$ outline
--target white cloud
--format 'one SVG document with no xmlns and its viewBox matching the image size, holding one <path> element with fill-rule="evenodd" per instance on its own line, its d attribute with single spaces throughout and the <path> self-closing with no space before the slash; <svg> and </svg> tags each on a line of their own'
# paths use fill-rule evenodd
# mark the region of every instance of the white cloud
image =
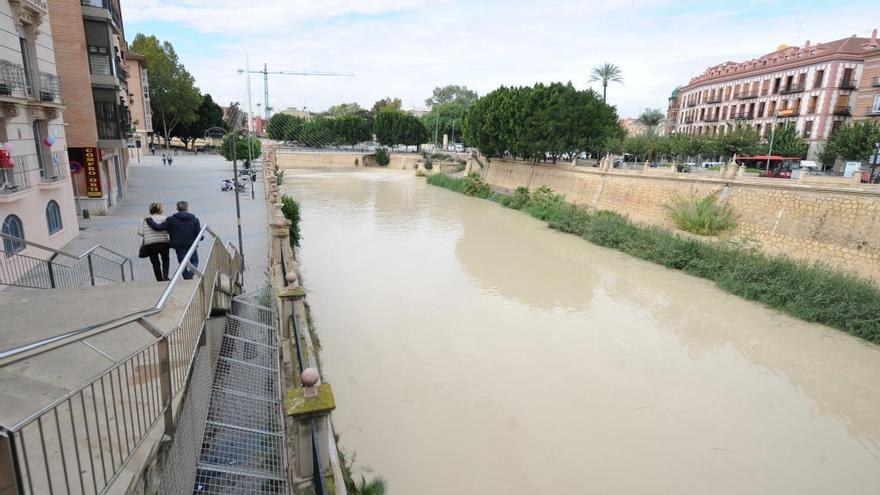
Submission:
<svg viewBox="0 0 880 495">
<path fill-rule="evenodd" d="M 277 109 L 294 106 L 320 110 L 339 102 L 356 101 L 367 108 L 384 95 L 402 97 L 405 107 L 421 107 L 434 86 L 453 83 L 466 85 L 483 94 L 502 84 L 532 84 L 539 81 L 570 81 L 584 88 L 590 68 L 607 60 L 622 67 L 626 84 L 608 87 L 609 102 L 618 106 L 621 116 L 633 116 L 646 106 L 664 109 L 669 92 L 709 66 L 727 60 L 749 59 L 773 50 L 781 42 L 793 43 L 800 28 L 802 40 L 829 41 L 855 33 L 867 36 L 871 28 L 864 15 L 867 3 L 856 1 L 846 5 L 779 9 L 774 15 L 773 2 L 757 2 L 694 12 L 660 0 L 626 1 L 622 0 L 590 1 L 560 0 L 549 2 L 502 1 L 480 2 L 422 0 L 312 1 L 265 0 L 256 5 L 227 0 L 195 0 L 171 5 L 157 0 L 130 0 L 124 5 L 127 25 L 137 27 L 137 22 L 171 20 L 202 33 L 218 33 L 215 45 L 196 50 L 177 50 L 203 90 L 212 93 L 218 101 L 246 100 L 245 80 L 235 72 L 249 54 L 252 68 L 268 63 L 270 70 L 310 69 L 356 73 L 354 78 L 275 76 L 270 78 L 271 104 Z M 254 102 L 262 101 L 262 78 L 252 79 Z"/>
</svg>

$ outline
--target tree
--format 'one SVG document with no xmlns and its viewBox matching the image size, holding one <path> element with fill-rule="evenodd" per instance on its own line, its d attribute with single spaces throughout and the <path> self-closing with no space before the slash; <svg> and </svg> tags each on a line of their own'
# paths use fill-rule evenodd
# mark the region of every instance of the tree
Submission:
<svg viewBox="0 0 880 495">
<path fill-rule="evenodd" d="M 355 102 L 351 103 L 344 103 L 331 106 L 325 113 L 327 116 L 331 117 L 336 118 L 353 114 L 358 114 L 364 110 L 360 107 L 358 103 Z"/>
<path fill-rule="evenodd" d="M 172 45 L 168 42 L 160 42 L 157 37 L 138 34 L 131 44 L 131 50 L 144 56 L 150 71 L 150 85 L 149 89 L 152 113 L 159 118 L 167 150 L 170 145 L 170 139 L 176 127 L 181 124 L 186 125 L 196 120 L 198 107 L 201 102 L 201 98 L 192 76 L 179 61 Z"/>
<path fill-rule="evenodd" d="M 375 102 L 372 108 L 372 112 L 374 117 L 375 117 L 382 111 L 386 109 L 393 110 L 401 110 L 402 104 L 400 98 L 394 98 L 386 97 L 382 99 Z"/>
<path fill-rule="evenodd" d="M 865 120 L 839 128 L 833 132 L 825 147 L 823 154 L 827 153 L 828 157 L 841 158 L 845 160 L 866 161 L 874 152 L 875 144 L 880 141 L 880 123 L 875 120 Z"/>
<path fill-rule="evenodd" d="M 228 161 L 232 161 L 232 143 L 234 138 L 236 147 L 235 154 L 235 160 L 248 162 L 250 158 L 257 159 L 261 154 L 261 147 L 260 140 L 255 137 L 242 136 L 235 133 L 229 133 L 224 137 L 219 152 Z"/>
<path fill-rule="evenodd" d="M 202 97 L 201 102 L 197 110 L 197 118 L 192 122 L 188 124 L 181 124 L 177 126 L 172 136 L 179 138 L 184 144 L 184 148 L 187 149 L 190 142 L 194 144 L 196 139 L 204 138 L 207 130 L 216 127 L 226 128 L 226 124 L 223 118 L 223 111 L 221 107 L 215 103 L 210 94 L 207 94 Z"/>
<path fill-rule="evenodd" d="M 760 148 L 758 131 L 756 129 L 746 126 L 737 126 L 728 132 L 719 136 L 714 140 L 717 145 L 717 149 L 711 150 L 725 158 L 729 158 L 734 155 L 743 156 L 750 156 L 755 154 Z"/>
<path fill-rule="evenodd" d="M 583 152 L 600 148 L 611 138 L 623 136 L 615 109 L 604 103 L 593 90 L 577 91 L 572 84 L 553 83 L 549 85 L 539 84 L 532 87 L 500 88 L 477 100 L 466 113 L 463 124 L 464 138 L 488 157 L 499 157 L 508 154 L 531 161 L 550 160 L 554 162 L 563 157 L 571 158 Z"/>
<path fill-rule="evenodd" d="M 798 133 L 795 125 L 786 125 L 776 130 L 773 140 L 773 145 L 772 154 L 788 157 L 797 157 L 802 159 L 806 158 L 807 153 L 809 149 L 809 144 L 802 139 Z M 764 152 L 770 153 L 769 146 L 769 142 Z"/>
<path fill-rule="evenodd" d="M 647 135 L 652 136 L 656 134 L 657 127 L 665 120 L 665 115 L 660 109 L 647 108 L 649 109 L 644 110 L 636 121 L 645 126 L 646 132 Z"/>
<path fill-rule="evenodd" d="M 434 88 L 432 96 L 425 100 L 426 105 L 432 107 L 436 105 L 441 105 L 454 102 L 459 103 L 467 107 L 471 104 L 478 98 L 478 94 L 474 91 L 470 90 L 465 86 L 451 85 Z"/>
<path fill-rule="evenodd" d="M 589 81 L 592 82 L 597 81 L 601 81 L 603 88 L 603 101 L 607 101 L 606 97 L 607 87 L 610 82 L 615 82 L 623 84 L 622 72 L 620 68 L 613 64 L 606 62 L 601 65 L 594 68 L 591 73 Z"/>
<path fill-rule="evenodd" d="M 239 102 L 231 102 L 229 106 L 225 110 L 223 118 L 226 130 L 235 131 L 243 127 L 242 125 L 243 121 L 246 122 L 246 116 L 244 112 L 240 107 Z"/>
<path fill-rule="evenodd" d="M 376 137 L 380 144 L 387 146 L 392 146 L 400 144 L 420 148 L 420 145 L 426 142 L 428 137 L 427 129 L 423 125 L 419 119 L 409 114 L 400 111 L 385 109 L 387 110 L 380 111 L 376 118 L 375 127 L 375 131 Z"/>
<path fill-rule="evenodd" d="M 337 144 L 350 145 L 372 140 L 372 134 L 369 122 L 364 118 L 356 114 L 349 114 L 337 118 L 331 119 L 329 124 L 335 136 L 335 141 Z"/>
</svg>

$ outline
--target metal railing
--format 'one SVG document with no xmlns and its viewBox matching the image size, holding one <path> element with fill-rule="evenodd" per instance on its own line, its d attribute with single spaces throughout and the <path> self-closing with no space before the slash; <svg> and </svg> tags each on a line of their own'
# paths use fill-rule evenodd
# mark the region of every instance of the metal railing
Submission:
<svg viewBox="0 0 880 495">
<path fill-rule="evenodd" d="M 49 253 L 48 259 L 25 255 L 19 252 L 5 252 L 5 258 L 0 264 L 0 285 L 44 289 L 95 286 L 101 281 L 114 282 L 126 282 L 126 264 L 129 269 L 128 281 L 134 279 L 131 258 L 98 244 L 79 255 L 75 255 L 50 247 L 11 235 L 0 233 L 0 238 L 9 241 Z M 59 263 L 59 258 L 68 260 L 68 264 Z"/>
<path fill-rule="evenodd" d="M 0 466 L 0 472 L 13 473 L 12 483 L 20 494 L 67 493 L 106 493 L 157 423 L 163 419 L 165 434 L 172 434 L 175 428 L 172 403 L 185 387 L 212 306 L 214 290 L 221 273 L 226 273 L 235 284 L 239 281 L 243 268 L 242 256 L 230 242 L 223 248 L 219 237 L 206 225 L 197 238 L 211 237 L 202 270 L 187 261 L 178 267 L 172 279 L 154 306 L 97 326 L 82 329 L 0 353 L 0 360 L 13 361 L 52 349 L 61 344 L 82 339 L 87 331 L 90 336 L 138 323 L 154 337 L 152 341 L 117 361 L 113 366 L 85 381 L 77 387 L 14 424 L 0 426 L 0 451 L 6 450 L 7 457 L 0 455 L 0 462 L 9 462 L 12 466 Z M 166 333 L 146 319 L 161 312 L 174 291 L 181 283 L 183 271 L 187 267 L 199 277 L 176 323 Z M 183 259 L 189 260 L 199 245 L 196 240 Z"/>
<path fill-rule="evenodd" d="M 833 111 L 833 115 L 838 116 L 850 116 L 851 114 L 851 110 L 849 106 L 847 105 L 839 105 L 834 107 Z"/>
<path fill-rule="evenodd" d="M 739 99 L 751 99 L 756 98 L 760 95 L 759 94 L 758 90 L 754 90 L 750 91 L 741 91 L 736 94 L 736 98 Z"/>
<path fill-rule="evenodd" d="M 39 97 L 42 102 L 61 104 L 61 91 L 58 76 L 51 74 L 41 72 L 39 75 Z"/>
<path fill-rule="evenodd" d="M 43 162 L 40 167 L 41 179 L 44 182 L 56 182 L 65 179 L 69 173 L 69 166 L 67 162 L 67 156 L 66 152 L 60 151 L 56 151 L 43 155 Z"/>
<path fill-rule="evenodd" d="M 798 84 L 794 84 L 785 87 L 780 90 L 780 94 L 788 94 L 800 92 L 804 92 L 807 83 L 800 83 Z"/>
<path fill-rule="evenodd" d="M 30 86 L 23 66 L 7 61 L 0 61 L 0 96 L 9 96 L 19 98 L 27 98 L 32 94 Z"/>
<path fill-rule="evenodd" d="M 838 89 L 847 90 L 852 90 L 856 89 L 856 84 L 854 81 L 850 80 L 844 80 L 838 85 Z"/>
<path fill-rule="evenodd" d="M 13 157 L 14 166 L 11 168 L 0 168 L 0 194 L 11 194 L 28 189 L 30 186 L 30 169 L 18 159 L 22 157 Z"/>
</svg>

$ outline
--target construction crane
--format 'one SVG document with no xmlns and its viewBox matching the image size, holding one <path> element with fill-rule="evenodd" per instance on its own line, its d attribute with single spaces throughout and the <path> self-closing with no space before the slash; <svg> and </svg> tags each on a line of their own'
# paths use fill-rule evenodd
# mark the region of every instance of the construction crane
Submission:
<svg viewBox="0 0 880 495">
<path fill-rule="evenodd" d="M 269 71 L 266 64 L 264 62 L 264 69 L 251 71 L 252 70 L 240 71 L 241 72 L 246 72 L 250 74 L 262 74 L 264 85 L 264 110 L 265 118 L 268 122 L 270 115 L 271 108 L 269 104 L 269 75 L 284 75 L 307 76 L 322 76 L 345 77 L 353 77 L 354 74 L 341 73 L 318 71 Z"/>
</svg>

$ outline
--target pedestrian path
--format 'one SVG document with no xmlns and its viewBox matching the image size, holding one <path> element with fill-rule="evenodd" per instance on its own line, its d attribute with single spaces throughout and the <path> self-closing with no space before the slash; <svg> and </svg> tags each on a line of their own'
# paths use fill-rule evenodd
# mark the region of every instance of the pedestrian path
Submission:
<svg viewBox="0 0 880 495">
<path fill-rule="evenodd" d="M 137 234 L 138 226 L 152 202 L 163 202 L 166 215 L 174 214 L 176 201 L 189 201 L 189 211 L 199 217 L 202 225 L 209 224 L 225 241 L 232 241 L 237 248 L 236 214 L 234 193 L 220 191 L 220 180 L 232 177 L 232 164 L 219 155 L 209 154 L 191 155 L 187 154 L 174 157 L 173 167 L 163 166 L 159 155 L 141 157 L 140 163 L 133 162 L 128 169 L 128 188 L 126 198 L 107 216 L 96 216 L 80 220 L 80 235 L 63 248 L 70 252 L 79 254 L 97 243 L 131 257 L 136 281 L 155 280 L 149 260 L 136 257 L 142 239 Z M 250 289 L 262 287 L 265 283 L 268 236 L 265 200 L 262 182 L 258 179 L 252 200 L 250 189 L 240 195 L 245 266 L 244 285 Z M 172 251 L 172 273 L 177 265 Z"/>
</svg>

